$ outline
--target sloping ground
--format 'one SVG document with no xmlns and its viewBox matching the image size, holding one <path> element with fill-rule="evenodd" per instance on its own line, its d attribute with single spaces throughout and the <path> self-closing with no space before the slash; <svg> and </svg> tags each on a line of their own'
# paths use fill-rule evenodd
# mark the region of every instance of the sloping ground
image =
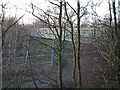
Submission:
<svg viewBox="0 0 120 90">
<path fill-rule="evenodd" d="M 114 86 L 117 83 L 113 80 L 112 79 L 114 78 L 115 72 L 114 74 L 112 67 L 111 69 L 110 65 L 108 65 L 107 61 L 104 60 L 102 56 L 95 52 L 96 50 L 96 49 L 93 45 L 89 44 L 90 45 L 86 45 L 83 49 L 83 51 L 81 57 L 81 65 L 82 81 L 82 85 L 83 87 L 87 87 L 88 89 L 88 87 L 93 88 L 91 87 L 95 88 L 110 87 Z"/>
<path fill-rule="evenodd" d="M 53 87 L 54 86 L 50 85 L 54 83 L 53 79 L 55 79 L 57 82 L 57 66 L 51 65 L 49 61 L 49 56 L 48 58 L 47 54 L 42 56 L 36 57 L 29 57 L 27 62 L 26 60 L 25 62 L 25 58 L 14 59 L 16 60 L 16 66 L 18 70 L 17 75 L 11 70 L 11 72 L 9 68 L 3 71 L 3 84 L 8 84 L 8 83 L 10 80 L 7 81 L 5 77 L 5 76 L 9 75 L 9 78 L 13 78 L 14 79 L 15 77 L 16 75 L 17 80 L 18 84 L 19 82 L 19 87 L 20 85 L 23 87 L 34 87 L 35 89 L 35 85 L 32 77 L 34 76 L 35 81 L 38 87 L 41 88 L 45 87 L 45 88 L 49 87 Z M 81 54 L 81 65 L 82 83 L 82 87 L 86 88 L 91 87 L 91 88 L 98 87 L 96 88 L 105 86 L 106 82 L 106 80 L 111 81 L 111 77 L 110 79 L 109 76 L 112 77 L 112 75 L 114 75 L 112 70 L 108 65 L 106 61 L 98 54 L 93 51 L 97 50 L 93 46 L 89 44 L 90 45 L 85 45 Z M 66 87 L 74 87 L 74 82 L 73 84 L 71 75 L 72 71 L 72 54 L 70 53 L 71 54 L 66 54 L 62 61 L 63 65 L 63 85 Z M 15 82 L 11 85 L 15 86 L 13 85 L 17 82 Z M 109 82 L 112 84 L 115 82 Z M 31 63 L 31 67 L 30 69 L 30 65 Z M 109 84 L 108 82 L 107 85 Z M 11 63 L 13 63 L 12 61 Z M 32 74 L 31 72 L 32 70 Z M 108 74 L 110 75 L 107 75 Z"/>
<path fill-rule="evenodd" d="M 97 65 L 98 65 L 98 62 L 94 59 L 98 56 L 97 53 L 93 52 L 95 51 L 95 48 L 92 46 L 88 45 L 84 47 L 83 50 L 81 57 L 81 65 L 82 79 L 82 83 L 83 87 L 102 87 L 100 86 L 104 85 L 104 81 L 102 75 L 102 73 L 100 69 Z M 100 59 L 100 56 L 99 57 Z M 97 59 L 98 61 L 98 58 Z"/>
</svg>

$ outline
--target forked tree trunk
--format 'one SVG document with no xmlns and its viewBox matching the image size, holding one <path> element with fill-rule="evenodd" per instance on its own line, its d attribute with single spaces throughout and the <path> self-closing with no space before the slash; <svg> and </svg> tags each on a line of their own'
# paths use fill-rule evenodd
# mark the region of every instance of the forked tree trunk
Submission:
<svg viewBox="0 0 120 90">
<path fill-rule="evenodd" d="M 66 2 L 64 2 L 65 13 L 66 13 L 68 23 L 69 23 L 71 30 L 71 35 L 72 45 L 73 59 L 73 64 L 72 77 L 74 84 L 75 82 L 75 88 L 76 86 L 76 81 L 75 77 L 76 69 L 76 48 L 74 40 L 74 30 L 72 21 L 70 21 L 70 16 L 69 18 L 66 6 Z"/>
<path fill-rule="evenodd" d="M 72 29 L 71 33 L 72 45 L 73 50 L 72 48 L 73 52 L 73 69 L 72 74 L 73 80 L 76 86 L 76 80 L 75 76 L 76 70 L 76 47 L 74 41 L 74 36 L 73 27 L 71 27 L 71 31 Z"/>
</svg>

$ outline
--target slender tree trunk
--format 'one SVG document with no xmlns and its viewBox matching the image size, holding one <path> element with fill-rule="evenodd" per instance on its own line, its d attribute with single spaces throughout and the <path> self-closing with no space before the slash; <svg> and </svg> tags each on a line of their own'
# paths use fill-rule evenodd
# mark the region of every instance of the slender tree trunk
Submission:
<svg viewBox="0 0 120 90">
<path fill-rule="evenodd" d="M 17 45 L 18 37 L 17 39 L 18 35 L 18 32 L 16 24 L 15 27 L 15 36 L 14 34 L 15 38 L 15 39 L 13 43 L 14 46 L 13 51 L 13 61 L 14 67 L 15 75 L 14 79 L 15 77 L 15 82 L 17 82 L 17 74 L 18 70 L 16 58 L 17 54 Z"/>
<path fill-rule="evenodd" d="M 75 87 L 76 85 L 75 73 L 76 71 L 76 47 L 74 41 L 74 37 L 73 26 L 71 24 L 71 36 L 72 42 L 73 54 L 73 69 L 72 74 L 73 80 L 75 83 Z"/>
<path fill-rule="evenodd" d="M 60 31 L 59 42 L 58 41 L 59 45 L 58 49 L 59 47 L 58 52 L 58 80 L 59 88 L 62 88 L 62 69 L 61 65 L 62 53 L 62 22 L 61 24 L 62 20 L 62 2 L 60 2 L 60 7 L 59 20 Z"/>
<path fill-rule="evenodd" d="M 118 57 L 120 62 L 120 0 L 118 0 L 118 11 L 119 9 L 118 14 L 118 45 L 119 55 L 118 53 L 119 56 Z"/>
<path fill-rule="evenodd" d="M 2 40 L 4 40 L 2 36 L 3 36 L 2 32 L 3 34 L 3 24 L 4 18 L 5 12 L 4 14 L 5 10 L 3 9 L 5 9 L 3 5 L 1 5 L 2 7 L 2 12 L 0 18 L 0 90 L 2 89 L 2 49 L 4 41 Z"/>
<path fill-rule="evenodd" d="M 0 20 L 0 90 L 2 90 L 2 52 L 3 40 L 2 34 L 3 30 L 3 24 L 2 26 L 3 22 L 2 23 L 3 19 L 3 15 L 2 17 L 3 14 L 4 16 L 3 11 L 3 6 L 2 9 L 2 15 L 1 15 Z"/>
<path fill-rule="evenodd" d="M 112 2 L 113 8 L 114 19 L 115 31 L 115 54 L 118 58 L 118 62 L 116 70 L 117 76 L 116 74 L 118 84 L 120 85 L 120 34 L 119 30 L 120 32 L 119 28 L 120 29 L 117 23 L 116 10 L 115 4 L 116 6 L 115 0 Z"/>
<path fill-rule="evenodd" d="M 118 51 L 118 59 L 119 63 L 118 68 L 118 83 L 120 86 L 120 0 L 118 0 L 118 26 L 117 24 L 118 30 L 118 45 L 117 43 L 118 47 L 117 49 Z"/>
<path fill-rule="evenodd" d="M 113 9 L 114 19 L 115 31 L 115 38 L 117 35 L 117 21 L 116 12 L 115 1 L 113 1 L 112 6 L 113 4 Z"/>
<path fill-rule="evenodd" d="M 78 34 L 78 38 L 77 51 L 77 62 L 76 60 L 77 65 L 78 77 L 78 88 L 80 88 L 81 84 L 81 75 L 80 62 L 80 4 L 79 0 L 78 0 L 77 5 L 78 9 L 77 10 L 77 28 Z"/>
<path fill-rule="evenodd" d="M 15 32 L 15 37 L 14 48 L 13 53 L 14 51 L 14 57 L 16 57 L 17 53 L 17 52 L 16 48 L 17 49 L 16 45 L 17 47 L 18 35 L 18 31 L 16 25 L 15 28 L 16 29 Z"/>
<path fill-rule="evenodd" d="M 110 0 L 108 0 L 109 7 L 110 19 L 109 20 L 110 22 L 109 23 L 111 28 L 112 24 L 112 14 L 111 7 Z"/>
<path fill-rule="evenodd" d="M 112 29 L 112 10 L 110 0 L 108 0 L 109 8 L 109 16 L 110 14 L 109 23 L 109 30 L 110 36 L 108 37 L 111 37 L 112 42 L 116 41 L 114 39 L 114 29 Z"/>
<path fill-rule="evenodd" d="M 3 36 L 4 27 L 3 27 L 5 16 L 5 8 L 2 4 L 2 11 L 1 22 L 0 21 L 1 26 L 2 38 L 2 47 L 4 43 L 4 41 L 5 33 Z"/>
<path fill-rule="evenodd" d="M 69 18 L 66 6 L 66 2 L 64 2 L 64 6 L 66 15 L 67 16 L 67 20 L 71 28 L 71 36 L 72 44 L 73 58 L 73 66 L 72 75 L 73 81 L 75 84 L 75 88 L 76 86 L 76 81 L 75 77 L 76 67 L 76 48 L 74 40 L 74 31 L 73 24 L 70 20 L 70 16 Z"/>
<path fill-rule="evenodd" d="M 1 23 L 2 25 L 1 17 L 0 20 L 0 90 L 2 89 L 2 28 Z"/>
</svg>

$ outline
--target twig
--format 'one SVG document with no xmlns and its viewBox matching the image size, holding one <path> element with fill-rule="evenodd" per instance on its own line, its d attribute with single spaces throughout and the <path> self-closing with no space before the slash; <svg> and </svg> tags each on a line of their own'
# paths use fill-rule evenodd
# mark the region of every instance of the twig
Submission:
<svg viewBox="0 0 120 90">
<path fill-rule="evenodd" d="M 11 25 L 4 31 L 2 36 L 4 36 L 5 33 L 12 27 L 22 18 L 24 17 L 24 15 L 22 16 L 18 19 Z"/>
<path fill-rule="evenodd" d="M 67 3 L 73 11 L 77 14 L 76 10 L 67 2 Z"/>
<path fill-rule="evenodd" d="M 48 0 L 50 3 L 56 6 L 60 7 L 60 5 L 54 3 L 49 0 Z"/>
<path fill-rule="evenodd" d="M 98 63 L 97 67 L 98 66 L 102 74 L 103 80 L 104 78 L 105 85 L 107 88 L 108 84 L 107 86 L 108 80 L 107 81 L 103 70 Z M 98 62 L 95 58 L 93 59 L 96 60 Z"/>
</svg>

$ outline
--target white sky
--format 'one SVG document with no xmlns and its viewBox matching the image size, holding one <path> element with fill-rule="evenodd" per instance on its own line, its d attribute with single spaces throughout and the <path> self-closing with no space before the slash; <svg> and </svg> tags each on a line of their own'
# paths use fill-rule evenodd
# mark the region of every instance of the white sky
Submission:
<svg viewBox="0 0 120 90">
<path fill-rule="evenodd" d="M 30 5 L 31 1 L 36 5 L 43 9 L 47 9 L 47 6 L 49 6 L 48 2 L 46 1 L 48 0 L 0 0 L 0 3 L 8 3 L 7 7 L 8 9 L 6 11 L 6 16 L 15 16 L 15 13 L 17 17 L 19 17 L 24 14 L 25 14 L 24 19 L 23 19 L 25 23 L 29 23 L 35 18 L 24 10 L 32 11 L 31 10 L 31 9 L 29 5 Z M 96 9 L 99 15 L 102 16 L 106 14 L 108 9 L 108 6 L 107 1 L 109 0 L 103 0 L 103 3 Z M 75 1 L 77 0 L 65 0 L 71 3 L 70 4 L 73 6 L 76 6 L 75 3 L 76 5 Z M 90 1 L 88 0 L 80 0 L 81 2 L 81 6 L 86 5 L 86 2 Z M 92 0 L 95 2 L 102 1 L 100 0 Z M 54 0 L 50 0 L 52 1 Z"/>
</svg>

